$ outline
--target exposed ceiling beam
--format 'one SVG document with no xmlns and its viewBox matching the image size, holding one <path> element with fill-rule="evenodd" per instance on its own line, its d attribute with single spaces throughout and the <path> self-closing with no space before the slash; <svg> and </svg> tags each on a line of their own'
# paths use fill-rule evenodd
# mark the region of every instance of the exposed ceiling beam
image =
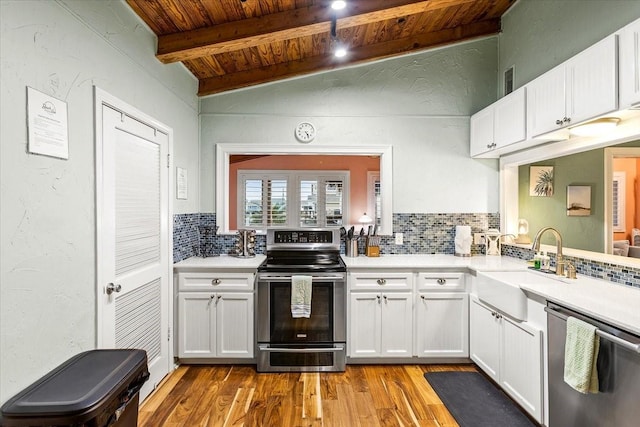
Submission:
<svg viewBox="0 0 640 427">
<path fill-rule="evenodd" d="M 315 6 L 306 8 L 293 10 L 221 24 L 215 26 L 177 33 L 158 36 L 157 57 L 163 63 L 186 61 L 193 59 L 290 39 L 328 32 L 333 13 L 327 6 Z M 351 4 L 346 11 L 350 16 L 338 17 L 338 27 L 343 29 L 378 21 L 397 18 L 436 9 L 458 5 L 462 2 L 471 2 L 475 0 L 368 0 Z"/>
<path fill-rule="evenodd" d="M 283 63 L 257 69 L 203 79 L 200 80 L 198 96 L 203 96 L 296 76 L 315 72 L 328 70 L 378 59 L 385 58 L 461 41 L 495 34 L 500 31 L 500 19 L 496 18 L 453 28 L 423 34 L 408 38 L 398 39 L 357 48 L 350 50 L 348 61 L 337 60 L 330 56 L 317 56 L 287 63 Z"/>
</svg>

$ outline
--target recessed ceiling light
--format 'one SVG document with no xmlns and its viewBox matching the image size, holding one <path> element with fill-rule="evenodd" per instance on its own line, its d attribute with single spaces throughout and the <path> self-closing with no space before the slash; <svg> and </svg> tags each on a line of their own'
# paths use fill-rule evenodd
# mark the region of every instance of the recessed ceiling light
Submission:
<svg viewBox="0 0 640 427">
<path fill-rule="evenodd" d="M 338 58 L 342 58 L 342 57 L 346 56 L 347 52 L 346 48 L 342 47 L 337 47 L 334 52 L 334 56 Z"/>
<path fill-rule="evenodd" d="M 346 6 L 346 1 L 342 0 L 336 0 L 331 3 L 331 8 L 335 10 L 340 10 L 345 8 Z"/>
<path fill-rule="evenodd" d="M 595 136 L 602 135 L 613 130 L 618 124 L 621 120 L 616 117 L 607 117 L 598 119 L 570 128 L 569 131 L 572 135 L 581 136 Z"/>
</svg>

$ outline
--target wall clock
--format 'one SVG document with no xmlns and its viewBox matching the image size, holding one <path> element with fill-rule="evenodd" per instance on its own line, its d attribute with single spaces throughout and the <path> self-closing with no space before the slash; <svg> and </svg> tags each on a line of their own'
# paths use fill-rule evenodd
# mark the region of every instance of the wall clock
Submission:
<svg viewBox="0 0 640 427">
<path fill-rule="evenodd" d="M 302 122 L 296 126 L 295 131 L 295 135 L 298 141 L 305 143 L 311 142 L 315 138 L 316 134 L 316 130 L 313 124 L 306 122 Z"/>
</svg>

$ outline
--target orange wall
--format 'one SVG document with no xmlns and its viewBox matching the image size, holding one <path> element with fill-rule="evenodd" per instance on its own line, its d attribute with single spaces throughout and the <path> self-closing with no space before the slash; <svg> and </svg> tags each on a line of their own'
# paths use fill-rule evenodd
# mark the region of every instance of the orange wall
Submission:
<svg viewBox="0 0 640 427">
<path fill-rule="evenodd" d="M 346 224 L 355 224 L 360 216 L 367 211 L 367 172 L 380 170 L 380 156 L 312 155 L 273 155 L 231 164 L 229 180 L 230 214 L 230 229 L 237 229 L 237 170 L 323 170 L 350 171 L 350 218 L 345 218 Z"/>
<path fill-rule="evenodd" d="M 615 158 L 613 162 L 613 167 L 614 171 L 624 171 L 626 176 L 625 181 L 626 185 L 625 194 L 626 199 L 625 204 L 625 232 L 614 233 L 614 240 L 631 240 L 631 228 L 640 228 L 640 222 L 638 217 L 640 214 L 640 194 L 638 194 L 638 173 L 640 170 L 640 158 Z"/>
</svg>

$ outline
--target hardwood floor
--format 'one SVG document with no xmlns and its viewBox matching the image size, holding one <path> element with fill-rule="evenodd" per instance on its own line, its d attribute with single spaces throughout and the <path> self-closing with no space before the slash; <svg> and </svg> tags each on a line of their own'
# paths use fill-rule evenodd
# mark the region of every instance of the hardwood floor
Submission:
<svg viewBox="0 0 640 427">
<path fill-rule="evenodd" d="M 256 373 L 255 365 L 213 366 L 179 366 L 142 405 L 139 412 L 139 427 L 173 426 L 270 426 L 287 427 L 310 426 L 437 426 L 446 427 L 458 425 L 423 376 L 424 372 L 455 370 L 475 371 L 474 365 L 348 365 L 344 373 Z"/>
</svg>

